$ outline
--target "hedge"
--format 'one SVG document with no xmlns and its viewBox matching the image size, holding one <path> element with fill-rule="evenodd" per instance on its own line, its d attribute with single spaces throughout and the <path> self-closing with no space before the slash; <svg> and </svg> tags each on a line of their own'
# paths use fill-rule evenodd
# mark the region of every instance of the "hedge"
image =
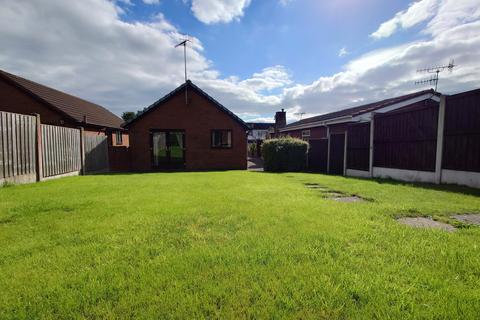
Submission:
<svg viewBox="0 0 480 320">
<path fill-rule="evenodd" d="M 262 154 L 264 161 L 264 170 L 274 172 L 301 171 L 306 169 L 307 159 L 307 155 L 309 144 L 306 142 L 297 138 L 286 137 L 282 138 L 266 140 L 262 145 Z"/>
</svg>

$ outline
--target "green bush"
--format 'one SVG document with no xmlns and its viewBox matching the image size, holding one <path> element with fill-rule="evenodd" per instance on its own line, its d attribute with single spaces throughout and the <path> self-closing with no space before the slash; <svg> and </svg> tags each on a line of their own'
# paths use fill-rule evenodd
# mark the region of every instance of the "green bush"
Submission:
<svg viewBox="0 0 480 320">
<path fill-rule="evenodd" d="M 289 137 L 284 137 L 286 138 L 271 139 L 264 142 L 262 146 L 262 154 L 264 161 L 264 170 L 274 172 L 301 171 L 306 169 L 307 155 L 309 144 L 302 140 Z"/>
</svg>

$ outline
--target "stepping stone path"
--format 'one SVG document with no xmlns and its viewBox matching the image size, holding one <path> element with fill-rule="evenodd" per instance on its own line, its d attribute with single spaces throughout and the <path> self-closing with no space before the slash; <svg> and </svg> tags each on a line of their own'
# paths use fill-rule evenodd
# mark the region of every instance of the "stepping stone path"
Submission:
<svg viewBox="0 0 480 320">
<path fill-rule="evenodd" d="M 355 202 L 360 202 L 365 200 L 360 197 L 356 196 L 350 196 L 338 191 L 330 190 L 326 187 L 318 184 L 316 183 L 304 183 L 305 187 L 311 189 L 318 190 L 327 198 L 331 199 L 335 201 L 348 203 Z"/>
<path fill-rule="evenodd" d="M 356 196 L 344 196 L 340 197 L 333 197 L 332 199 L 339 202 L 351 203 L 352 202 L 358 202 L 365 201 L 361 198 Z"/>
<path fill-rule="evenodd" d="M 440 229 L 448 232 L 452 232 L 456 230 L 456 228 L 449 224 L 444 223 L 436 221 L 430 218 L 420 217 L 404 217 L 406 218 L 401 218 L 397 219 L 398 222 L 407 225 L 418 228 L 429 228 Z"/>
<path fill-rule="evenodd" d="M 463 223 L 471 224 L 480 225 L 480 214 L 467 214 L 463 215 L 455 215 L 451 217 Z"/>
</svg>

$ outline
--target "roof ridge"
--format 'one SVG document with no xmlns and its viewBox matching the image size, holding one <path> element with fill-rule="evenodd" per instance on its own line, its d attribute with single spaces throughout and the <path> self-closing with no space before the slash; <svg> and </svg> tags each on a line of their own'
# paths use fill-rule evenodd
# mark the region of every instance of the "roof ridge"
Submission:
<svg viewBox="0 0 480 320">
<path fill-rule="evenodd" d="M 206 98 L 212 102 L 221 110 L 226 113 L 245 128 L 249 129 L 248 125 L 244 121 L 231 111 L 203 90 L 196 85 L 190 80 L 186 81 L 179 86 L 162 97 L 141 111 L 139 113 L 136 117 L 128 121 L 121 126 L 126 127 L 128 126 L 156 107 L 160 105 L 173 96 L 188 85 L 196 90 Z"/>
</svg>

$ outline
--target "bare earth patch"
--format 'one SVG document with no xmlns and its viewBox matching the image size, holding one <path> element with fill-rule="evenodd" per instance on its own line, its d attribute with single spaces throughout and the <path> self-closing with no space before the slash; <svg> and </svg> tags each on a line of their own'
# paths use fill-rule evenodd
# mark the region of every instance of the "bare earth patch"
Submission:
<svg viewBox="0 0 480 320">
<path fill-rule="evenodd" d="M 463 223 L 471 224 L 480 225 L 480 214 L 467 214 L 463 215 L 455 215 L 451 217 Z"/>
<path fill-rule="evenodd" d="M 397 221 L 403 224 L 418 228 L 428 228 L 441 229 L 445 231 L 452 232 L 456 230 L 456 228 L 451 225 L 444 223 L 436 221 L 430 218 L 420 217 L 404 217 L 406 218 L 401 218 L 397 219 Z"/>
</svg>

